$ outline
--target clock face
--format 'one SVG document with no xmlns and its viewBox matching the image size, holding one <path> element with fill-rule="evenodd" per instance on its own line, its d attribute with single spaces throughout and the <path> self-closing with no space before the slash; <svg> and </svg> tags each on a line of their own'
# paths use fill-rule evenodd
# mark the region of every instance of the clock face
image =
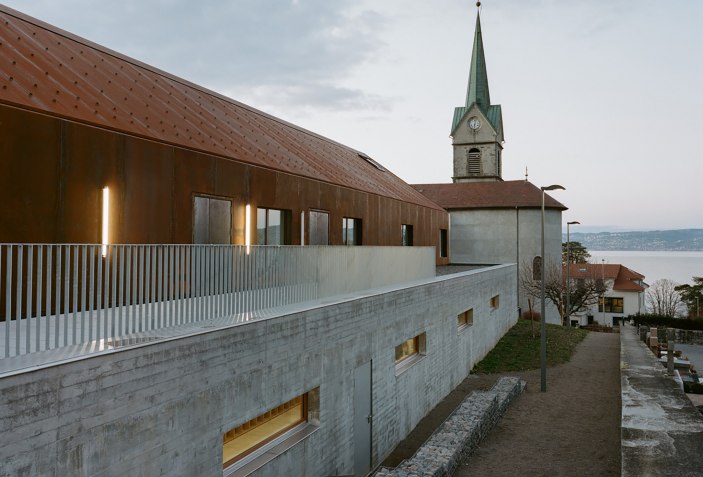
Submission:
<svg viewBox="0 0 703 477">
<path fill-rule="evenodd" d="M 471 129 L 475 131 L 479 129 L 481 127 L 481 123 L 479 119 L 476 117 L 472 117 L 471 119 L 470 117 L 468 124 Z"/>
</svg>

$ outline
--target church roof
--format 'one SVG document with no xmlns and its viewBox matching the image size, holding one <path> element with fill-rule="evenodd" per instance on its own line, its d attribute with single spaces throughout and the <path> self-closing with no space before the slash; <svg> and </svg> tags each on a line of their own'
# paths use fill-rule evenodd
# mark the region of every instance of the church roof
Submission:
<svg viewBox="0 0 703 477">
<path fill-rule="evenodd" d="M 475 32 L 473 44 L 466 100 L 465 105 L 455 108 L 451 130 L 453 133 L 458 124 L 472 105 L 476 104 L 485 115 L 498 134 L 502 126 L 500 105 L 491 105 L 485 58 L 480 21 L 480 14 L 477 14 Z"/>
<path fill-rule="evenodd" d="M 242 162 L 435 209 L 440 208 L 399 178 L 361 152 L 116 52 L 64 31 L 0 4 L 0 63 L 8 67 L 0 79 L 0 103 L 31 110 L 44 114 L 206 153 Z"/>
<path fill-rule="evenodd" d="M 412 184 L 414 188 L 425 195 L 431 200 L 448 210 L 511 208 L 519 207 L 524 208 L 541 208 L 541 189 L 528 181 L 518 180 L 514 181 L 478 182 L 434 184 Z M 565 206 L 545 193 L 545 208 L 553 209 L 566 210 Z"/>
</svg>

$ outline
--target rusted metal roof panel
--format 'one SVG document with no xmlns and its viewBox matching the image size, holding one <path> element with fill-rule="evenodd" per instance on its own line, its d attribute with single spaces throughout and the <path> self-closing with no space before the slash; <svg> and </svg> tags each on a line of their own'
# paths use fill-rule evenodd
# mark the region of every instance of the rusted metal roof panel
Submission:
<svg viewBox="0 0 703 477">
<path fill-rule="evenodd" d="M 436 209 L 441 208 L 391 173 L 379 169 L 359 155 L 358 151 L 284 121 L 76 36 L 4 6 L 0 7 L 0 102 L 34 110 L 39 112 L 208 153 L 337 185 L 380 195 Z"/>
</svg>

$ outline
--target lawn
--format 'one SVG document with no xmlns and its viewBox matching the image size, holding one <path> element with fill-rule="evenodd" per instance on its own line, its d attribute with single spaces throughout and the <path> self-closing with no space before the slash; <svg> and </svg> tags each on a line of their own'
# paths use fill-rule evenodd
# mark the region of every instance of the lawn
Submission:
<svg viewBox="0 0 703 477">
<path fill-rule="evenodd" d="M 539 323 L 535 321 L 534 326 L 535 337 L 532 336 L 531 322 L 527 320 L 519 320 L 517 324 L 507 332 L 504 336 L 482 361 L 475 366 L 472 372 L 486 374 L 528 370 L 540 368 L 540 340 Z M 588 332 L 580 329 L 555 325 L 547 325 L 547 365 L 550 366 L 564 363 L 569 361 L 576 345 L 583 340 Z"/>
</svg>

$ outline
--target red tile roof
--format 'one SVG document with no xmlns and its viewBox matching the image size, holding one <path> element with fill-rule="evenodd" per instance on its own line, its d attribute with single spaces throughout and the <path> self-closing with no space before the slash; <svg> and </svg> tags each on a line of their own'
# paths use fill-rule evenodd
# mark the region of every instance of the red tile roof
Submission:
<svg viewBox="0 0 703 477">
<path fill-rule="evenodd" d="M 541 208 L 541 189 L 533 184 L 523 180 L 510 181 L 461 183 L 429 184 L 412 184 L 414 188 L 425 195 L 434 202 L 449 210 L 466 209 L 509 208 L 521 207 L 526 208 Z M 545 208 L 567 210 L 565 206 L 545 193 Z"/>
<path fill-rule="evenodd" d="M 648 287 L 643 281 L 645 276 L 626 267 L 620 264 L 570 264 L 569 275 L 574 279 L 583 278 L 596 278 L 594 279 L 604 278 L 607 280 L 614 280 L 613 290 L 620 291 L 631 291 L 642 292 Z"/>
<path fill-rule="evenodd" d="M 4 6 L 0 6 L 0 63 L 4 66 L 0 79 L 0 102 L 71 120 L 228 158 L 353 189 L 385 196 L 435 209 L 440 208 L 392 173 L 381 170 L 362 157 L 358 151 L 316 134 L 64 31 Z"/>
</svg>

